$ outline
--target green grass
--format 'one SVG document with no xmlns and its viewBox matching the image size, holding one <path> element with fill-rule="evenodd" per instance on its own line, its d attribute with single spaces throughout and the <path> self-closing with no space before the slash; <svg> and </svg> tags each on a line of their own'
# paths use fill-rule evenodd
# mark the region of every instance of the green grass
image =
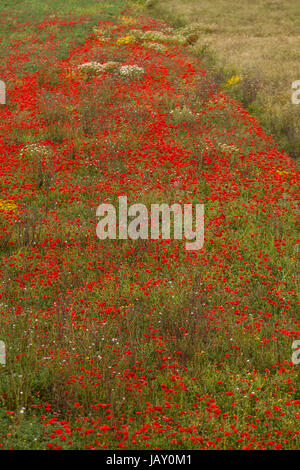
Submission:
<svg viewBox="0 0 300 470">
<path fill-rule="evenodd" d="M 38 33 L 39 40 L 46 42 L 50 31 L 56 35 L 56 41 L 55 54 L 58 59 L 63 59 L 67 54 L 73 44 L 77 44 L 83 42 L 93 27 L 100 21 L 111 20 L 119 15 L 126 5 L 126 0 L 86 0 L 83 2 L 79 0 L 55 0 L 51 1 L 47 0 L 14 0 L 14 2 L 8 1 L 1 2 L 0 7 L 0 18 L 2 17 L 0 32 L 0 57 L 4 57 L 8 46 L 13 41 L 24 41 L 32 35 Z M 44 31 L 38 31 L 37 26 L 40 23 L 46 18 L 50 20 L 54 17 L 58 18 L 75 19 L 86 16 L 86 21 L 70 26 L 66 25 L 53 26 L 52 30 L 48 28 Z M 27 69 L 22 72 L 32 71 Z M 32 70 L 36 70 L 33 64 Z"/>
</svg>

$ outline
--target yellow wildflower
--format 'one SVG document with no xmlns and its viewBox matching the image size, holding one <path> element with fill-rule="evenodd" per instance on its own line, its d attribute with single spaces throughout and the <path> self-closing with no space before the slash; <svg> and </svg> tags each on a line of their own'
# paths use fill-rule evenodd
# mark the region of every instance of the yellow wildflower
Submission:
<svg viewBox="0 0 300 470">
<path fill-rule="evenodd" d="M 129 36 L 125 36 L 120 38 L 116 41 L 117 45 L 125 45 L 135 42 L 135 38 L 134 36 L 128 35 Z"/>
<path fill-rule="evenodd" d="M 16 211 L 17 207 L 17 205 L 12 201 L 0 199 L 0 211 L 6 211 L 4 212 L 12 211 Z"/>
<path fill-rule="evenodd" d="M 136 20 L 134 18 L 126 16 L 121 16 L 120 19 L 122 22 L 122 23 L 130 25 L 128 24 L 136 24 Z"/>
<path fill-rule="evenodd" d="M 242 79 L 243 78 L 237 75 L 235 75 L 233 76 L 227 81 L 226 86 L 229 87 L 233 86 L 240 82 Z"/>
</svg>

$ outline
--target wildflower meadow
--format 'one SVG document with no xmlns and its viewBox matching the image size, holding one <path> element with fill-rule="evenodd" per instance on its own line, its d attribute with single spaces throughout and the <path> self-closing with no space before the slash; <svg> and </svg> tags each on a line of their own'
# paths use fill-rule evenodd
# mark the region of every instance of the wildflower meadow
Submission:
<svg viewBox="0 0 300 470">
<path fill-rule="evenodd" d="M 264 450 L 295 450 L 299 448 L 300 390 L 299 239 L 299 162 L 289 155 L 229 90 L 242 82 L 239 73 L 231 76 L 221 90 L 194 50 L 195 32 L 166 22 L 141 5 L 148 2 L 55 0 L 47 1 L 18 0 L 0 4 L 0 80 L 6 86 L 0 109 L 0 450 L 106 450 L 125 451 Z M 156 224 L 165 222 L 158 212 L 151 220 L 156 236 L 123 237 L 119 203 L 122 198 L 128 202 L 128 217 L 144 212 L 150 216 L 152 205 L 179 208 L 182 221 L 188 207 L 201 207 L 203 241 L 194 249 L 187 249 L 187 239 L 172 226 L 177 211 L 170 215 L 171 227 L 166 237 L 158 233 Z M 98 206 L 112 208 L 113 236 L 99 237 L 96 230 L 104 213 Z M 198 217 L 189 212 L 189 229 L 196 235 Z M 134 233 L 141 233 L 140 219 L 135 222 Z"/>
</svg>

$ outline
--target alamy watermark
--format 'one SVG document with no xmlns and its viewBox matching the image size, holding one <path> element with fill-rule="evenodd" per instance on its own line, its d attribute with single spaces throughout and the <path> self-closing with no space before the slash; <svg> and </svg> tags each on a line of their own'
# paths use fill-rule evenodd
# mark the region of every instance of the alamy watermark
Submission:
<svg viewBox="0 0 300 470">
<path fill-rule="evenodd" d="M 186 250 L 198 250 L 202 248 L 204 243 L 204 204 L 196 204 L 194 209 L 193 204 L 185 204 L 183 205 L 176 203 L 170 206 L 166 204 L 151 204 L 151 210 L 149 215 L 146 205 L 139 203 L 135 203 L 128 207 L 127 196 L 119 196 L 118 219 L 115 206 L 111 204 L 100 204 L 97 209 L 96 215 L 101 218 L 97 225 L 96 232 L 99 239 L 117 239 L 117 225 L 118 227 L 118 239 L 130 239 L 134 240 L 141 239 L 145 240 L 149 239 L 156 240 L 160 238 L 160 227 L 161 229 L 161 239 L 169 239 L 173 238 L 179 240 L 184 238 L 190 242 L 186 243 Z M 171 224 L 171 212 L 173 215 L 173 224 Z M 128 217 L 134 218 L 128 223 Z"/>
<path fill-rule="evenodd" d="M 292 344 L 292 349 L 295 350 L 292 355 L 292 361 L 294 365 L 299 365 L 300 363 L 300 340 L 295 340 Z"/>
<path fill-rule="evenodd" d="M 4 342 L 0 340 L 0 365 L 5 365 L 6 363 L 6 349 L 5 344 Z"/>
<path fill-rule="evenodd" d="M 292 104 L 296 104 L 296 105 L 300 104 L 300 80 L 297 80 L 292 83 L 292 90 L 296 90 L 293 92 L 292 91 L 292 96 L 291 98 Z"/>
<path fill-rule="evenodd" d="M 6 87 L 5 83 L 1 80 L 0 81 L 0 104 L 6 104 Z"/>
</svg>

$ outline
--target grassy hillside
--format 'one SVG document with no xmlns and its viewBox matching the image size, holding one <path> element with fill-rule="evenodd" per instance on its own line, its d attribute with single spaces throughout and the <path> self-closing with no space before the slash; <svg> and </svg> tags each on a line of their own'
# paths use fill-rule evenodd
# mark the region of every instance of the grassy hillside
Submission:
<svg viewBox="0 0 300 470">
<path fill-rule="evenodd" d="M 57 58 L 63 58 L 68 52 L 71 46 L 84 41 L 86 37 L 91 31 L 93 26 L 100 20 L 104 21 L 116 17 L 125 6 L 125 0 L 84 0 L 84 2 L 77 0 L 13 0 L 13 2 L 3 0 L 0 4 L 0 60 L 5 58 L 7 53 L 7 49 L 13 42 L 28 43 L 30 39 L 36 38 L 38 41 L 45 42 L 51 38 L 51 42 L 55 41 L 55 48 L 46 52 L 46 56 L 54 56 Z M 33 56 L 30 61 L 25 63 L 26 71 L 34 70 Z M 41 26 L 43 23 L 45 27 Z M 39 53 L 37 49 L 36 54 Z"/>
<path fill-rule="evenodd" d="M 272 133 L 284 148 L 298 158 L 300 154 L 300 107 L 291 103 L 291 84 L 300 77 L 300 12 L 298 0 L 274 0 L 270 1 L 226 0 L 157 0 L 149 3 L 153 5 L 152 11 L 178 27 L 194 25 L 200 36 L 194 47 L 195 51 L 205 63 L 214 68 L 217 74 L 217 81 L 229 92 L 233 92 L 259 119 L 267 131 Z M 237 84 L 234 80 L 228 87 L 228 80 L 233 76 L 237 76 L 241 79 Z"/>
<path fill-rule="evenodd" d="M 299 337 L 298 295 L 299 169 L 293 160 L 263 131 L 259 122 L 237 102 L 219 90 L 189 46 L 189 34 L 176 32 L 164 22 L 122 9 L 122 2 L 86 2 L 88 10 L 76 9 L 73 2 L 56 2 L 57 8 L 64 3 L 66 12 L 37 11 L 37 16 L 26 14 L 23 1 L 17 9 L 7 5 L 1 24 L 16 22 L 10 36 L 1 38 L 6 50 L 0 61 L 0 79 L 7 83 L 7 105 L 0 107 L 0 340 L 6 342 L 6 365 L 0 365 L 0 448 L 7 449 L 291 449 L 299 447 L 299 369 L 292 361 L 292 341 Z M 144 203 L 148 209 L 152 203 L 205 204 L 205 242 L 202 250 L 186 251 L 185 240 L 98 239 L 96 209 L 103 202 L 117 205 L 119 195 L 126 195 L 130 203 Z"/>
</svg>

